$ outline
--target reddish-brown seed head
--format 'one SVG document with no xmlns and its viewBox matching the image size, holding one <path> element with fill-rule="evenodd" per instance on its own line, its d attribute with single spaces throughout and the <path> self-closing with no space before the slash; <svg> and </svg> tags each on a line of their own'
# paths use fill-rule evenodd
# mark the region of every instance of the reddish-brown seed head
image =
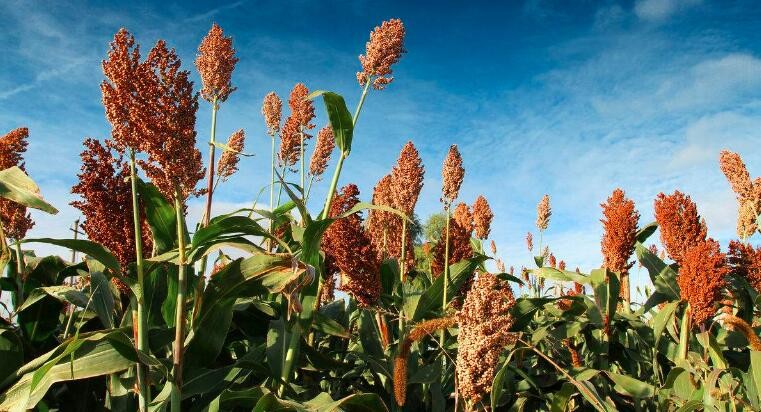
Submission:
<svg viewBox="0 0 761 412">
<path fill-rule="evenodd" d="M 515 342 L 516 335 L 509 331 L 514 321 L 508 310 L 515 304 L 515 299 L 508 283 L 489 273 L 482 273 L 476 278 L 466 296 L 462 308 L 457 317 L 460 328 L 457 339 L 458 347 L 456 370 L 460 394 L 472 403 L 478 403 L 490 392 L 499 357 L 506 345 Z"/>
<path fill-rule="evenodd" d="M 242 128 L 230 135 L 226 145 L 227 147 L 220 157 L 217 166 L 218 174 L 223 180 L 227 180 L 231 175 L 238 171 L 238 165 L 240 156 L 244 149 L 245 139 L 245 134 Z"/>
<path fill-rule="evenodd" d="M 374 89 L 380 90 L 393 81 L 391 66 L 399 61 L 401 57 L 405 52 L 404 45 L 405 29 L 401 20 L 397 19 L 391 19 L 382 23 L 380 27 L 376 27 L 370 35 L 370 39 L 366 45 L 366 54 L 358 56 L 363 70 L 357 73 L 357 78 L 360 85 L 364 86 L 368 81 L 372 80 Z"/>
<path fill-rule="evenodd" d="M 526 240 L 527 248 L 531 253 L 533 250 L 533 236 L 531 232 L 528 232 L 526 236 Z"/>
<path fill-rule="evenodd" d="M 198 96 L 193 90 L 193 84 L 189 79 L 189 72 L 181 69 L 181 62 L 174 49 L 168 49 L 164 40 L 159 40 L 147 57 L 146 63 L 151 70 L 152 88 L 149 101 L 152 107 L 149 131 L 144 140 L 144 150 L 148 155 L 148 159 L 139 163 L 148 176 L 167 199 L 174 199 L 175 189 L 179 189 L 178 195 L 183 202 L 189 195 L 198 195 L 203 192 L 195 189 L 198 181 L 204 177 L 205 171 L 202 164 L 200 151 L 195 147 L 196 139 L 195 123 L 198 106 Z"/>
<path fill-rule="evenodd" d="M 291 166 L 297 163 L 300 159 L 301 154 L 300 149 L 302 139 L 306 141 L 313 136 L 306 132 L 316 126 L 312 122 L 315 116 L 315 111 L 312 100 L 307 99 L 310 90 L 302 83 L 297 83 L 291 91 L 288 102 L 291 113 L 285 122 L 281 131 L 281 144 L 279 154 L 279 158 L 282 165 Z"/>
<path fill-rule="evenodd" d="M 682 257 L 687 249 L 706 239 L 707 230 L 705 224 L 698 214 L 696 205 L 689 197 L 676 190 L 672 195 L 659 194 L 654 203 L 655 217 L 659 226 L 661 241 L 670 258 L 681 264 Z"/>
<path fill-rule="evenodd" d="M 273 139 L 280 130 L 282 111 L 282 101 L 275 92 L 270 92 L 265 96 L 262 107 L 262 113 L 265 119 L 265 124 L 267 128 L 267 132 Z"/>
<path fill-rule="evenodd" d="M 604 216 L 601 220 L 604 231 L 601 243 L 602 252 L 604 259 L 603 266 L 612 271 L 626 274 L 633 264 L 628 261 L 634 250 L 639 216 L 635 208 L 634 202 L 626 197 L 624 191 L 616 188 L 606 202 L 601 205 Z"/>
<path fill-rule="evenodd" d="M 0 221 L 2 221 L 3 229 L 6 236 L 15 240 L 22 240 L 26 235 L 27 231 L 33 227 L 34 223 L 27 212 L 27 208 L 17 203 L 5 198 L 0 198 Z M 27 128 L 21 127 L 11 131 L 0 138 L 0 170 L 18 166 L 21 170 L 25 170 L 25 166 L 23 162 L 23 154 L 27 149 L 29 132 Z"/>
<path fill-rule="evenodd" d="M 309 173 L 314 176 L 319 180 L 320 178 L 327 168 L 333 149 L 334 151 L 335 143 L 334 136 L 332 127 L 329 125 L 324 127 L 318 132 L 316 144 L 310 161 L 310 168 Z"/>
<path fill-rule="evenodd" d="M 490 232 L 490 227 L 494 216 L 488 202 L 484 196 L 480 195 L 473 204 L 473 218 L 476 237 L 480 239 L 487 239 Z"/>
<path fill-rule="evenodd" d="M 547 229 L 551 215 L 550 199 L 549 195 L 545 194 L 540 201 L 537 206 L 537 216 L 536 225 L 539 230 L 542 231 Z"/>
<path fill-rule="evenodd" d="M 442 174 L 443 179 L 442 196 L 442 200 L 447 203 L 452 203 L 458 196 L 465 172 L 462 163 L 462 159 L 457 147 L 457 145 L 451 145 L 443 165 Z"/>
<path fill-rule="evenodd" d="M 423 187 L 424 173 L 424 166 L 417 150 L 412 142 L 408 141 L 401 150 L 398 160 L 391 173 L 392 179 L 391 186 L 394 199 L 394 207 L 402 211 L 408 216 L 412 215 L 420 193 Z"/>
<path fill-rule="evenodd" d="M 374 304 L 380 296 L 381 288 L 379 271 L 380 263 L 377 257 L 377 253 L 363 229 L 361 216 L 357 213 L 337 220 L 326 230 L 322 240 L 322 250 L 330 257 L 341 274 L 342 280 L 340 289 L 348 293 L 355 298 L 360 306 L 368 306 Z M 336 194 L 329 212 L 329 217 L 336 217 L 349 210 L 359 202 L 359 191 L 356 185 L 351 184 L 346 186 Z"/>
<path fill-rule="evenodd" d="M 753 196 L 753 185 L 748 171 L 739 154 L 723 149 L 720 153 L 720 157 L 719 161 L 721 170 L 724 174 L 739 199 L 751 199 Z"/>
<path fill-rule="evenodd" d="M 201 97 L 212 103 L 215 99 L 219 102 L 224 102 L 236 88 L 231 85 L 231 77 L 238 59 L 235 55 L 231 37 L 225 37 L 221 27 L 214 23 L 210 30 L 199 46 L 195 64 L 202 80 Z"/>
<path fill-rule="evenodd" d="M 127 266 L 136 259 L 131 186 L 129 179 L 130 174 L 127 164 L 119 157 L 114 157 L 108 147 L 113 143 L 108 141 L 103 145 L 95 139 L 85 139 L 84 149 L 81 155 L 82 165 L 78 183 L 72 187 L 72 193 L 80 195 L 81 199 L 70 204 L 79 209 L 84 217 L 81 227 L 90 239 L 104 246 L 113 253 L 122 267 L 124 276 L 127 274 Z M 152 239 L 150 229 L 141 210 L 142 237 L 144 257 L 149 257 L 152 246 Z"/>
<path fill-rule="evenodd" d="M 112 135 L 116 149 L 122 152 L 126 150 L 143 151 L 146 137 L 151 134 L 150 129 L 154 126 L 152 98 L 156 92 L 155 83 L 148 63 L 141 61 L 140 48 L 133 36 L 123 27 L 115 35 L 109 49 L 107 59 L 102 62 L 102 67 L 105 79 L 101 84 L 102 98 L 107 120 L 112 124 Z"/>
<path fill-rule="evenodd" d="M 725 284 L 725 278 L 729 271 L 726 257 L 720 250 L 719 243 L 711 239 L 700 241 L 687 249 L 682 256 L 677 281 L 679 285 L 682 299 L 690 303 L 691 316 L 694 321 L 693 325 L 697 326 L 712 318 L 716 311 L 716 303 L 720 300 L 722 295 L 721 291 Z"/>
</svg>

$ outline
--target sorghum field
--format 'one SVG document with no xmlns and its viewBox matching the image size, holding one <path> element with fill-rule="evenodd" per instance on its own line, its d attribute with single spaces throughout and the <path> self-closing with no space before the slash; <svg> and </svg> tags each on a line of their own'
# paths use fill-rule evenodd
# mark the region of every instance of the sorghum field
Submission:
<svg viewBox="0 0 761 412">
<path fill-rule="evenodd" d="M 268 131 L 262 153 L 271 154 L 270 180 L 257 206 L 226 214 L 215 213 L 214 191 L 236 173 L 247 155 L 243 129 L 224 139 L 216 135 L 217 113 L 236 90 L 233 80 L 238 59 L 232 41 L 216 23 L 199 43 L 195 65 L 183 64 L 167 41 L 143 48 L 128 30 L 120 29 L 103 49 L 102 109 L 111 127 L 110 138 L 84 140 L 73 205 L 82 213 L 69 239 L 27 238 L 33 224 L 28 209 L 57 213 L 25 171 L 24 154 L 32 131 L 20 126 L 0 138 L 1 287 L 5 302 L 0 323 L 0 410 L 221 411 L 461 411 L 480 410 L 623 411 L 761 410 L 761 342 L 760 335 L 761 247 L 752 246 L 761 221 L 761 178 L 752 178 L 738 153 L 716 152 L 716 164 L 737 196 L 737 239 L 722 249 L 687 193 L 660 193 L 651 204 L 635 205 L 620 188 L 601 200 L 600 220 L 605 232 L 600 243 L 584 246 L 601 250 L 601 267 L 568 268 L 542 239 L 552 228 L 550 195 L 537 200 L 536 230 L 524 236 L 535 266 L 513 269 L 490 237 L 493 212 L 483 195 L 470 206 L 458 197 L 466 170 L 456 145 L 451 146 L 442 166 L 440 201 L 443 216 L 436 242 L 414 243 L 421 226 L 413 217 L 426 170 L 413 141 L 399 148 L 398 160 L 370 193 L 361 193 L 341 167 L 349 161 L 364 102 L 379 93 L 394 94 L 393 67 L 405 58 L 405 26 L 393 18 L 374 28 L 359 61 L 357 106 L 349 108 L 341 94 L 295 83 L 288 97 L 270 93 L 263 97 L 261 114 Z M 199 104 L 212 107 L 209 159 L 203 159 L 198 148 L 207 143 L 195 133 Z M 629 274 L 636 265 L 646 270 L 653 284 L 642 303 L 633 302 Z M 70 256 L 35 256 L 30 249 L 41 242 L 69 248 Z M 206 200 L 201 221 L 186 221 L 187 201 L 194 196 Z M 325 185 L 328 194 L 318 211 L 305 207 L 315 185 Z M 654 207 L 655 222 L 641 221 L 638 208 Z M 330 123 L 319 130 L 314 117 L 322 110 Z M 202 83 L 192 83 L 189 70 L 198 70 Z"/>
</svg>

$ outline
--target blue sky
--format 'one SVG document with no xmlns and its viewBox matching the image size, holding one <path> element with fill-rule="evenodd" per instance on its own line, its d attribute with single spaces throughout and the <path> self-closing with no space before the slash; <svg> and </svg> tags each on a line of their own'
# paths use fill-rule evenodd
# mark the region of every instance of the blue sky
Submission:
<svg viewBox="0 0 761 412">
<path fill-rule="evenodd" d="M 583 1 L 575 2 L 533 0 L 496 5 L 492 2 L 261 1 L 247 0 L 221 6 L 216 2 L 190 4 L 165 2 L 0 2 L 0 128 L 4 131 L 26 124 L 32 132 L 26 166 L 46 197 L 62 210 L 56 218 L 34 213 L 37 225 L 29 236 L 67 237 L 67 228 L 78 214 L 68 204 L 78 168 L 83 137 L 106 138 L 109 130 L 100 101 L 101 62 L 114 33 L 122 26 L 132 31 L 146 52 L 160 37 L 175 47 L 197 80 L 192 64 L 198 44 L 215 20 L 233 37 L 240 61 L 232 78 L 239 90 L 221 107 L 218 132 L 224 137 L 240 127 L 247 131 L 247 151 L 257 155 L 242 160 L 241 171 L 218 191 L 218 212 L 249 205 L 268 177 L 269 146 L 260 112 L 261 99 L 271 89 L 285 97 L 294 83 L 302 80 L 311 89 L 328 89 L 343 94 L 352 108 L 361 92 L 354 76 L 370 30 L 385 19 L 399 17 L 406 23 L 408 53 L 394 69 L 395 80 L 386 90 L 370 94 L 357 128 L 353 152 L 344 171 L 342 183 L 356 182 L 368 200 L 375 182 L 390 169 L 404 143 L 411 138 L 420 150 L 428 171 L 417 212 L 423 217 L 439 209 L 440 165 L 449 144 L 459 144 L 467 172 L 460 197 L 469 203 L 484 193 L 496 213 L 492 234 L 509 266 L 529 263 L 523 237 L 533 227 L 536 203 L 545 192 L 552 196 L 553 218 L 545 240 L 560 259 L 583 269 L 600 266 L 600 203 L 619 185 L 636 202 L 644 224 L 652 220 L 652 201 L 657 193 L 678 188 L 694 196 L 713 236 L 725 242 L 735 234 L 735 200 L 717 165 L 718 151 L 724 147 L 740 152 L 754 177 L 761 173 L 761 9 L 753 1 L 719 2 L 692 0 Z M 199 143 L 208 140 L 209 106 L 202 103 L 198 120 Z M 327 185 L 323 182 L 313 197 L 321 198 Z M 320 104 L 318 125 L 326 121 Z M 197 217 L 198 201 L 190 210 Z"/>
</svg>

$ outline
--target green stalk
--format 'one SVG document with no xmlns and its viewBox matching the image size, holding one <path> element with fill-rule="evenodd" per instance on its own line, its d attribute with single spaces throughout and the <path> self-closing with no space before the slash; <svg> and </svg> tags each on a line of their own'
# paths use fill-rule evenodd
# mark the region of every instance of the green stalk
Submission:
<svg viewBox="0 0 761 412">
<path fill-rule="evenodd" d="M 404 289 L 404 284 L 406 277 L 406 241 L 407 219 L 403 218 L 402 234 L 401 235 L 402 241 L 400 263 L 400 279 L 401 283 L 400 292 L 401 302 L 399 312 L 398 327 L 399 329 L 398 334 L 399 342 L 403 340 L 405 322 L 404 321 L 404 314 L 403 312 L 405 296 Z"/>
<path fill-rule="evenodd" d="M 330 208 L 332 203 L 334 193 L 335 193 L 338 181 L 344 161 L 347 155 L 342 151 L 340 156 L 339 156 L 335 171 L 330 184 L 326 201 L 325 206 L 322 213 L 322 218 L 324 219 L 328 217 Z"/>
<path fill-rule="evenodd" d="M 182 203 L 180 200 L 181 193 L 178 187 L 175 190 L 174 201 L 176 213 L 178 245 L 178 284 L 175 319 L 175 337 L 173 345 L 173 371 L 174 381 L 171 389 L 171 412 L 181 412 L 181 407 L 182 368 L 183 362 L 185 312 L 184 308 L 185 292 L 187 280 L 185 270 L 186 259 L 185 254 L 184 212 Z"/>
<path fill-rule="evenodd" d="M 144 299 L 143 295 L 144 291 L 144 265 L 140 213 L 137 191 L 137 176 L 135 163 L 135 151 L 130 149 L 130 174 L 132 198 L 133 219 L 135 239 L 136 263 L 136 268 L 139 288 L 139 292 L 135 293 L 137 320 L 137 346 L 138 350 L 149 353 L 147 335 L 147 320 L 145 316 Z M 144 366 L 138 362 L 136 366 L 139 391 L 138 390 L 139 406 L 139 411 L 146 411 L 151 398 L 150 387 L 147 382 L 147 372 Z"/>
<path fill-rule="evenodd" d="M 348 154 L 344 151 L 342 151 L 335 169 L 327 195 L 324 209 L 322 215 L 323 219 L 328 217 L 329 210 L 331 205 L 341 171 L 343 163 Z M 366 96 L 368 92 L 371 78 L 369 79 L 363 89 L 359 102 L 352 119 L 353 126 L 356 126 L 357 121 L 365 100 Z"/>
<path fill-rule="evenodd" d="M 678 350 L 677 359 L 682 360 L 686 360 L 689 345 L 689 341 L 691 325 L 691 309 L 689 304 L 687 304 L 682 319 L 680 327 L 679 343 Z"/>
<path fill-rule="evenodd" d="M 271 213 L 274 209 L 274 197 L 275 175 L 275 156 L 276 150 L 275 137 L 274 132 L 271 139 L 271 171 L 270 198 L 269 207 Z M 270 233 L 273 233 L 274 227 L 274 220 L 270 218 Z M 268 251 L 272 251 L 272 240 L 268 238 Z"/>
<path fill-rule="evenodd" d="M 17 268 L 17 276 L 19 288 L 19 293 L 18 297 L 20 304 L 23 302 L 23 284 L 21 280 L 24 279 L 24 259 L 19 240 L 16 240 L 14 244 L 16 254 Z"/>
<path fill-rule="evenodd" d="M 210 134 L 207 182 L 207 194 L 203 219 L 201 227 L 205 227 L 209 225 L 213 201 L 213 195 L 216 185 L 214 181 L 215 173 L 215 159 L 216 137 L 216 120 L 218 108 L 217 98 L 212 99 L 212 117 Z M 194 295 L 193 315 L 190 322 L 194 322 L 197 312 L 200 308 L 203 290 L 205 283 L 205 276 L 208 256 L 204 255 L 201 261 L 199 276 Z"/>
<path fill-rule="evenodd" d="M 443 280 L 443 291 L 442 314 L 444 317 L 447 305 L 447 292 L 449 280 L 448 281 L 449 263 L 448 264 L 449 256 L 449 247 L 450 217 L 449 203 L 445 203 L 445 247 Z M 440 333 L 440 343 L 443 351 L 445 347 L 445 339 L 446 329 L 442 329 Z M 442 357 L 443 362 L 446 362 L 446 357 Z"/>
<path fill-rule="evenodd" d="M 304 148 L 304 136 L 303 131 L 300 131 L 300 184 L 302 196 L 302 201 L 305 202 L 305 171 Z"/>
<path fill-rule="evenodd" d="M 449 205 L 445 205 L 445 210 L 446 219 L 445 226 L 445 243 L 444 270 L 443 274 L 444 278 L 443 283 L 443 303 L 442 310 L 445 311 L 447 304 L 447 291 L 449 280 L 449 265 L 448 261 L 449 257 L 449 248 L 450 226 L 450 216 Z M 443 332 L 442 335 L 443 338 Z"/>
</svg>

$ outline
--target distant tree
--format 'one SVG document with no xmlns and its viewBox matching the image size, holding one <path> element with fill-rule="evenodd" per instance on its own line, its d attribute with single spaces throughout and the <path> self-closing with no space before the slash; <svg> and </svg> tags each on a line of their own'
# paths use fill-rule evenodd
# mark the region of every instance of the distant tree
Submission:
<svg viewBox="0 0 761 412">
<path fill-rule="evenodd" d="M 425 242 L 437 243 L 441 238 L 445 230 L 446 220 L 444 213 L 436 213 L 429 216 L 426 221 L 422 228 L 423 231 L 424 241 Z"/>
</svg>

